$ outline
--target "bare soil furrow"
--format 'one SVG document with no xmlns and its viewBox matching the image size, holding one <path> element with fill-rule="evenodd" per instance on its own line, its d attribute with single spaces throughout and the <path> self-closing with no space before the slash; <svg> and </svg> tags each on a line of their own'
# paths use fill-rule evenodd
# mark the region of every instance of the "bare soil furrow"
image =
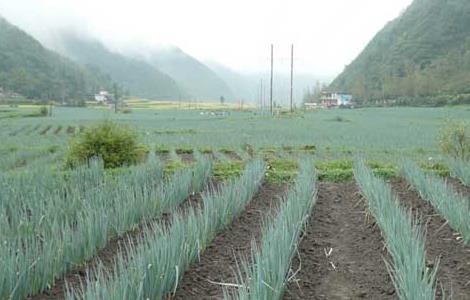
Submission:
<svg viewBox="0 0 470 300">
<path fill-rule="evenodd" d="M 312 215 L 309 220 L 299 248 L 299 255 L 293 258 L 292 273 L 299 271 L 289 283 L 283 299 L 397 299 L 396 293 L 384 261 L 384 257 L 388 259 L 382 236 L 378 227 L 374 224 L 372 219 L 366 219 L 366 200 L 362 198 L 357 187 L 354 182 L 341 183 L 321 182 L 319 186 L 318 199 Z"/>
<path fill-rule="evenodd" d="M 456 191 L 466 197 L 470 202 L 470 186 L 467 186 L 462 183 L 459 179 L 451 177 L 447 177 L 449 178 L 446 178 L 447 183 L 451 185 Z"/>
<path fill-rule="evenodd" d="M 287 187 L 283 185 L 277 185 L 265 183 L 246 208 L 244 212 L 226 229 L 215 237 L 208 248 L 202 253 L 199 259 L 184 275 L 175 294 L 172 299 L 223 299 L 223 286 L 219 283 L 236 283 L 235 273 L 237 266 L 237 260 L 241 257 L 249 257 L 251 250 L 251 243 L 253 239 L 259 243 L 261 236 L 262 221 L 268 214 L 272 213 L 279 203 L 279 198 L 286 194 Z"/>
</svg>

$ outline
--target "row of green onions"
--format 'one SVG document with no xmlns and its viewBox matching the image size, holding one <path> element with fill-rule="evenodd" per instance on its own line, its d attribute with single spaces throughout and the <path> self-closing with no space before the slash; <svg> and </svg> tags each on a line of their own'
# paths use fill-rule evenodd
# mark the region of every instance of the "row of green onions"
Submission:
<svg viewBox="0 0 470 300">
<path fill-rule="evenodd" d="M 400 299 L 413 300 L 424 300 L 435 299 L 437 263 L 432 271 L 426 267 L 425 234 L 422 228 L 418 224 L 418 220 L 399 204 L 398 199 L 393 194 L 391 187 L 381 179 L 375 176 L 371 170 L 365 165 L 364 161 L 360 160 L 355 163 L 354 174 L 357 182 L 361 189 L 363 194 L 367 200 L 369 210 L 380 228 L 386 243 L 387 248 L 392 260 L 386 264 L 391 274 L 395 288 Z"/>
<path fill-rule="evenodd" d="M 457 178 L 465 185 L 469 187 L 470 187 L 470 162 L 456 159 L 447 159 L 447 164 L 450 170 L 452 176 L 456 177 Z"/>
<path fill-rule="evenodd" d="M 115 267 L 111 270 L 101 269 L 93 275 L 89 275 L 83 287 L 77 289 L 69 288 L 66 299 L 162 299 L 175 291 L 183 274 L 209 244 L 218 232 L 230 224 L 234 218 L 240 214 L 259 188 L 264 177 L 265 169 L 265 163 L 260 160 L 256 160 L 249 163 L 240 177 L 226 183 L 216 190 L 203 194 L 203 201 L 202 208 L 190 208 L 186 211 L 174 214 L 168 225 L 156 223 L 150 226 L 145 230 L 142 238 L 135 245 L 129 244 L 117 257 Z"/>
<path fill-rule="evenodd" d="M 14 183 L 7 192 L 17 203 L 6 197 L 0 195 L 0 216 L 2 239 L 0 246 L 0 299 L 22 299 L 50 288 L 56 279 L 92 257 L 107 244 L 110 238 L 121 235 L 146 220 L 154 218 L 162 213 L 175 208 L 193 192 L 201 190 L 211 172 L 211 162 L 201 158 L 193 168 L 176 172 L 170 179 L 164 181 L 161 164 L 154 159 L 145 164 L 126 168 L 113 175 L 103 174 L 102 163 L 98 162 L 58 177 L 54 174 L 41 177 L 40 173 L 22 175 L 17 182 L 17 177 L 5 177 L 0 179 L 2 186 L 6 183 Z M 21 193 L 22 184 L 26 186 Z"/>
<path fill-rule="evenodd" d="M 235 291 L 226 290 L 224 299 L 245 299 L 262 300 L 281 299 L 288 280 L 289 271 L 291 264 L 291 260 L 296 251 L 303 228 L 309 217 L 316 200 L 316 178 L 313 166 L 309 161 L 304 161 L 300 166 L 300 171 L 295 183 L 286 197 L 282 200 L 277 214 L 266 220 L 263 229 L 261 245 L 257 247 L 254 241 L 251 260 L 243 259 L 239 271 L 239 279 L 240 283 Z"/>
<path fill-rule="evenodd" d="M 414 162 L 408 160 L 402 163 L 402 168 L 404 175 L 408 181 L 419 193 L 423 199 L 427 200 L 436 210 L 436 211 L 446 219 L 451 227 L 462 236 L 464 243 L 470 243 L 470 200 L 464 196 L 460 194 L 450 185 L 444 180 L 432 174 L 426 173 L 419 168 Z"/>
</svg>

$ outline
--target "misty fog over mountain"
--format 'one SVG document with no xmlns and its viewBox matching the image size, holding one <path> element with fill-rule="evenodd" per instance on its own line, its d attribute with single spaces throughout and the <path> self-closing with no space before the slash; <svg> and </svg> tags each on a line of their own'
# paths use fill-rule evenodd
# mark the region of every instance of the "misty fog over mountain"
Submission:
<svg viewBox="0 0 470 300">
<path fill-rule="evenodd" d="M 294 61 L 294 93 L 296 102 L 300 103 L 305 90 L 314 86 L 316 82 L 329 83 L 354 57 L 364 46 L 366 41 L 389 20 L 396 16 L 409 4 L 410 0 L 400 0 L 392 4 L 380 5 L 362 0 L 355 5 L 341 0 L 316 2 L 300 1 L 292 5 L 287 3 L 264 1 L 253 3 L 246 1 L 230 2 L 224 5 L 214 1 L 205 0 L 196 4 L 190 1 L 155 2 L 141 1 L 61 1 L 57 0 L 37 1 L 25 0 L 13 1 L 0 0 L 0 15 L 38 40 L 48 49 L 56 51 L 78 63 L 94 66 L 109 74 L 113 80 L 127 88 L 130 93 L 140 97 L 173 99 L 184 98 L 196 100 L 218 100 L 221 96 L 230 101 L 259 102 L 267 92 L 260 89 L 262 84 L 267 90 L 270 74 L 270 44 L 274 44 L 274 78 L 273 95 L 278 104 L 288 103 L 290 80 L 290 45 L 295 44 Z M 87 41 L 88 45 L 82 43 L 80 47 L 99 47 L 103 56 L 84 55 L 76 41 Z M 378 13 L 358 22 L 359 17 L 367 14 L 360 6 L 368 6 Z M 160 83 L 152 88 L 150 83 L 153 77 L 160 78 Z M 70 36 L 74 37 L 76 47 L 69 47 L 71 42 Z M 351 11 L 356 12 L 355 23 L 351 21 Z M 121 66 L 111 66 L 111 62 L 120 62 Z M 139 69 L 139 74 L 130 70 Z M 140 75 L 146 79 L 137 80 Z"/>
</svg>

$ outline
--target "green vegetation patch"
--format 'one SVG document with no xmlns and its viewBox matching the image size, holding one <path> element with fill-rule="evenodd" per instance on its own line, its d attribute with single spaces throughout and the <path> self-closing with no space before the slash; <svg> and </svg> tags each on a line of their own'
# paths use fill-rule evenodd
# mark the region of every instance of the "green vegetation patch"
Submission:
<svg viewBox="0 0 470 300">
<path fill-rule="evenodd" d="M 241 161 L 225 161 L 221 162 L 217 162 L 214 166 L 214 177 L 221 180 L 227 180 L 239 177 L 242 173 L 244 169 L 245 165 L 245 163 Z"/>
<path fill-rule="evenodd" d="M 85 163 L 94 158 L 102 158 L 105 168 L 114 168 L 137 163 L 145 159 L 148 153 L 147 147 L 139 143 L 137 133 L 131 128 L 109 121 L 104 122 L 90 127 L 85 130 L 78 136 L 71 140 L 66 158 L 66 166 L 73 167 Z"/>
<path fill-rule="evenodd" d="M 189 165 L 180 160 L 173 159 L 169 159 L 165 164 L 164 169 L 164 173 L 166 177 L 170 176 L 176 172 L 178 170 L 184 169 L 188 167 Z"/>
<path fill-rule="evenodd" d="M 320 180 L 336 182 L 342 182 L 352 180 L 354 176 L 353 171 L 354 160 L 344 159 L 342 160 L 321 161 L 315 162 L 315 168 L 317 169 L 319 178 Z M 380 177 L 387 179 L 394 178 L 399 176 L 399 172 L 397 167 L 391 163 L 387 163 L 378 161 L 367 161 L 367 166 L 371 168 L 374 174 Z"/>
<path fill-rule="evenodd" d="M 427 172 L 432 173 L 438 176 L 445 177 L 451 176 L 450 175 L 450 171 L 448 166 L 440 162 L 425 162 L 427 163 L 422 163 L 418 166 Z"/>
<path fill-rule="evenodd" d="M 214 152 L 212 148 L 208 147 L 204 147 L 206 148 L 200 148 L 199 151 L 200 152 L 204 154 L 212 154 Z"/>
<path fill-rule="evenodd" d="M 195 151 L 189 146 L 182 146 L 177 148 L 176 147 L 175 152 L 178 154 L 191 154 Z"/>
<path fill-rule="evenodd" d="M 293 182 L 297 176 L 298 172 L 298 162 L 294 160 L 280 159 L 268 159 L 267 162 L 268 166 L 267 167 L 266 180 L 271 183 L 278 183 Z"/>
<path fill-rule="evenodd" d="M 314 145 L 302 145 L 300 146 L 283 146 L 282 149 L 283 150 L 289 153 L 302 152 L 306 152 L 315 153 L 317 149 L 318 148 Z"/>
<path fill-rule="evenodd" d="M 167 154 L 170 152 L 171 148 L 165 145 L 156 145 L 155 148 L 155 152 L 158 154 Z"/>
</svg>

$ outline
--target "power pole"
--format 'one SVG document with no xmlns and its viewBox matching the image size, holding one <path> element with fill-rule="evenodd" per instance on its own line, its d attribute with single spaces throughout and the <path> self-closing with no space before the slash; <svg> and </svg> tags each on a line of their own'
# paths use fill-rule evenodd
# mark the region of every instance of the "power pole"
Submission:
<svg viewBox="0 0 470 300">
<path fill-rule="evenodd" d="M 293 112 L 293 64 L 294 50 L 294 46 L 292 43 L 291 48 L 291 74 L 290 91 L 290 108 L 292 114 Z"/>
<path fill-rule="evenodd" d="M 271 70 L 270 87 L 270 112 L 272 116 L 273 114 L 273 44 L 271 44 Z"/>
<path fill-rule="evenodd" d="M 260 109 L 262 112 L 263 108 L 263 81 L 261 78 L 260 83 Z"/>
<path fill-rule="evenodd" d="M 114 93 L 114 110 L 116 114 L 118 111 L 118 100 L 119 102 L 118 87 L 116 83 L 113 85 Z"/>
</svg>

